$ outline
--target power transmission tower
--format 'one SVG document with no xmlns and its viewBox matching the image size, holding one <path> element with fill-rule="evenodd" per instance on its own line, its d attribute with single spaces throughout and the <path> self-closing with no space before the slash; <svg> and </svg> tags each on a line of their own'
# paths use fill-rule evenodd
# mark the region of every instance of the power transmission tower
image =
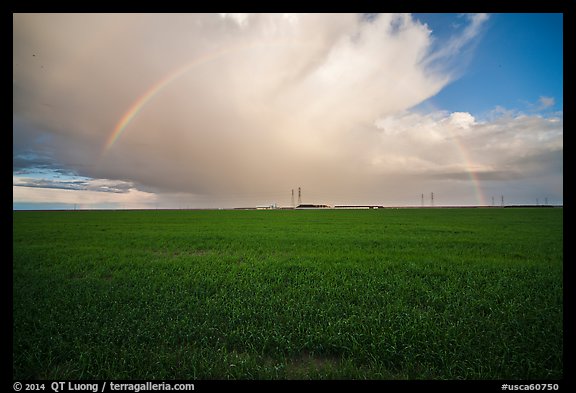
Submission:
<svg viewBox="0 0 576 393">
<path fill-rule="evenodd" d="M 434 206 L 434 194 L 435 193 L 431 192 L 431 206 Z"/>
<path fill-rule="evenodd" d="M 423 208 L 424 204 L 424 195 L 422 192 L 421 197 L 421 205 Z"/>
<path fill-rule="evenodd" d="M 292 189 L 291 192 L 291 206 L 294 207 L 294 189 Z"/>
<path fill-rule="evenodd" d="M 504 197 L 505 196 L 501 195 L 501 206 L 504 206 Z"/>
<path fill-rule="evenodd" d="M 302 201 L 301 203 L 301 189 L 299 186 L 298 191 L 298 205 L 301 205 Z"/>
</svg>

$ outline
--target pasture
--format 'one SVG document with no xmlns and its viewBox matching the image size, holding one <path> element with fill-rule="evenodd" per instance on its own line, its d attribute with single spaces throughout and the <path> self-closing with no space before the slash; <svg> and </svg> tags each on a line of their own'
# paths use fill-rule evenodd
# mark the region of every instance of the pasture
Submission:
<svg viewBox="0 0 576 393">
<path fill-rule="evenodd" d="M 563 377 L 563 210 L 559 208 L 486 208 L 482 209 L 430 209 L 218 211 L 14 211 L 13 222 L 13 379 L 558 379 Z"/>
</svg>

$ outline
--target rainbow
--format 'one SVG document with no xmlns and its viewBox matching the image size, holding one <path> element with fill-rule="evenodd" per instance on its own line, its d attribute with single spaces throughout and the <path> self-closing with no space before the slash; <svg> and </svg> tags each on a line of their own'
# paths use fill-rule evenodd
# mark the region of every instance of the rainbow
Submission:
<svg viewBox="0 0 576 393">
<path fill-rule="evenodd" d="M 129 109 L 122 117 L 106 141 L 104 151 L 107 151 L 118 139 L 132 120 L 136 117 L 143 107 L 159 92 L 173 81 L 183 75 L 188 71 L 188 67 L 186 66 L 178 69 L 159 81 L 153 85 L 131 105 Z"/>
<path fill-rule="evenodd" d="M 482 190 L 481 185 L 477 172 L 474 168 L 474 164 L 466 147 L 459 139 L 457 136 L 453 138 L 455 146 L 456 146 L 465 165 L 466 171 L 471 182 L 473 186 L 476 199 L 477 205 L 482 206 L 486 206 L 486 201 Z"/>
<path fill-rule="evenodd" d="M 128 126 L 141 111 L 157 94 L 176 80 L 188 72 L 193 67 L 217 58 L 231 51 L 231 49 L 223 49 L 203 56 L 192 61 L 178 68 L 170 73 L 148 88 L 129 108 L 120 119 L 107 139 L 104 146 L 103 153 L 107 152 L 119 138 Z"/>
<path fill-rule="evenodd" d="M 174 70 L 166 76 L 162 78 L 147 89 L 141 96 L 136 99 L 130 107 L 123 115 L 115 126 L 112 132 L 106 140 L 101 157 L 113 146 L 130 124 L 153 98 L 165 88 L 184 75 L 194 67 L 211 61 L 235 51 L 242 50 L 249 48 L 283 44 L 307 45 L 306 44 L 291 42 L 268 42 L 270 43 L 249 44 L 238 46 L 223 48 L 207 54 L 195 59 L 184 65 Z M 467 149 L 457 136 L 454 136 L 454 142 L 465 164 L 469 179 L 473 185 L 477 204 L 482 206 L 487 204 L 482 191 L 481 184 Z"/>
<path fill-rule="evenodd" d="M 201 56 L 174 70 L 148 88 L 130 107 L 124 114 L 115 126 L 112 132 L 107 138 L 103 148 L 102 155 L 106 153 L 116 142 L 127 128 L 130 123 L 136 118 L 141 111 L 158 93 L 191 70 L 192 68 L 197 66 L 219 58 L 225 55 L 238 51 L 254 48 L 276 47 L 280 45 L 289 45 L 304 46 L 310 44 L 284 40 L 276 40 L 274 41 L 251 43 L 221 48 Z"/>
</svg>

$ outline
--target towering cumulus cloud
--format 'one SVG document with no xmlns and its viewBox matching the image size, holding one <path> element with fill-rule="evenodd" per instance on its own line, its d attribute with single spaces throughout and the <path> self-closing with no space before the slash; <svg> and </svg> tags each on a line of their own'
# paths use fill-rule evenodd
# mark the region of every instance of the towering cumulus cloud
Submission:
<svg viewBox="0 0 576 393">
<path fill-rule="evenodd" d="M 470 170 L 471 160 L 479 176 L 492 174 L 497 163 L 478 150 L 464 158 L 454 139 L 481 138 L 476 149 L 489 148 L 482 135 L 496 137 L 468 113 L 417 115 L 408 110 L 439 92 L 451 79 L 449 63 L 477 34 L 487 17 L 477 15 L 462 19 L 469 25 L 444 45 L 433 45 L 432 31 L 410 15 L 288 14 L 239 14 L 52 15 L 14 14 L 14 169 L 53 168 L 89 178 L 129 182 L 139 190 L 167 196 L 183 195 L 225 200 L 228 205 L 283 196 L 278 202 L 289 202 L 289 189 L 300 186 L 324 201 L 337 203 L 353 199 L 363 202 L 380 201 L 395 189 L 398 197 L 419 192 L 422 175 L 448 179 Z M 510 173 L 514 172 L 514 162 L 508 162 Z"/>
</svg>

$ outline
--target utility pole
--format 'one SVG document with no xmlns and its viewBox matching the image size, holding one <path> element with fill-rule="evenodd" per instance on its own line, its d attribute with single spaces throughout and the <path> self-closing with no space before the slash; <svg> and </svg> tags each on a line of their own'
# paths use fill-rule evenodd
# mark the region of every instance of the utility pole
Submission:
<svg viewBox="0 0 576 393">
<path fill-rule="evenodd" d="M 421 197 L 421 206 L 424 207 L 424 195 L 422 192 Z"/>
<path fill-rule="evenodd" d="M 294 206 L 294 189 L 292 189 L 291 192 L 291 204 L 293 208 Z"/>
<path fill-rule="evenodd" d="M 431 205 L 433 208 L 434 204 L 434 194 L 435 193 L 431 192 Z"/>
<path fill-rule="evenodd" d="M 301 205 L 302 204 L 301 199 L 301 189 L 299 186 L 298 191 L 298 205 Z"/>
</svg>

